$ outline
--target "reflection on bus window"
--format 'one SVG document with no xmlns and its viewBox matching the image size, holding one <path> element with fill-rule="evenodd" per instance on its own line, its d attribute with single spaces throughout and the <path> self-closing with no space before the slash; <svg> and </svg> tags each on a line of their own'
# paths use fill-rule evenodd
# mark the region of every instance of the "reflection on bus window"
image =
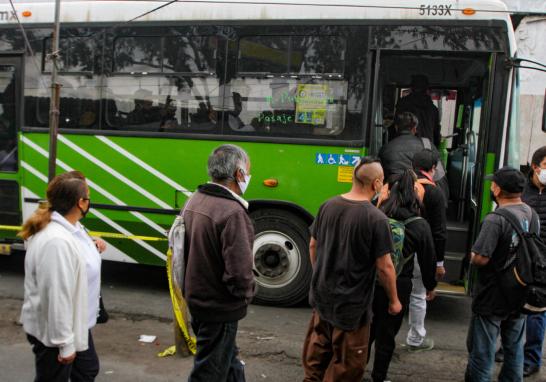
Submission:
<svg viewBox="0 0 546 382">
<path fill-rule="evenodd" d="M 480 51 L 484 52 L 497 51 L 502 51 L 505 47 L 504 32 L 498 28 L 485 27 L 431 26 L 407 26 L 385 25 L 371 27 L 371 48 L 378 48 L 400 50 L 426 50 L 449 51 Z"/>
<path fill-rule="evenodd" d="M 300 62 L 291 61 L 291 73 L 306 74 L 343 74 L 346 49 L 346 44 L 345 39 L 337 36 L 303 36 L 301 37 L 293 37 L 291 40 L 291 48 L 295 55 L 302 58 Z"/>
<path fill-rule="evenodd" d="M 114 51 L 114 72 L 145 72 L 152 73 L 161 72 L 161 37 L 120 37 L 115 40 Z"/>
<path fill-rule="evenodd" d="M 90 37 L 81 36 L 75 37 L 61 37 L 59 40 L 59 58 L 57 63 L 59 72 L 71 73 L 78 72 L 94 72 L 95 68 L 95 60 L 97 59 L 96 48 L 96 40 Z M 52 66 L 51 60 L 47 59 L 47 55 L 51 53 L 51 38 L 44 39 L 44 47 L 42 57 L 42 66 L 44 72 L 51 72 Z"/>
<path fill-rule="evenodd" d="M 212 75 L 216 73 L 217 38 L 212 36 L 152 36 L 140 36 L 136 37 L 120 37 L 115 40 L 114 47 L 114 72 L 121 73 L 189 73 L 200 74 L 205 73 Z"/>
<path fill-rule="evenodd" d="M 219 104 L 219 80 L 211 77 L 195 78 L 174 75 L 167 76 L 145 76 L 141 77 L 115 76 L 107 78 L 106 122 L 109 128 L 137 131 L 192 132 L 200 132 L 215 133 L 221 108 Z"/>
<path fill-rule="evenodd" d="M 60 96 L 60 103 L 59 128 L 66 129 L 97 129 L 99 125 L 100 95 L 99 80 L 98 76 L 89 77 L 85 75 L 59 75 L 58 80 L 61 85 Z M 49 119 L 50 97 L 50 92 L 49 88 L 50 78 L 44 78 L 44 82 L 47 86 L 36 89 L 28 89 L 25 98 L 25 123 L 30 126 L 47 127 Z"/>
<path fill-rule="evenodd" d="M 164 38 L 163 68 L 163 72 L 184 73 L 202 73 L 215 74 L 216 70 L 217 38 L 213 36 L 193 36 L 189 37 L 180 36 Z"/>
<path fill-rule="evenodd" d="M 239 42 L 239 66 L 238 71 L 242 73 L 297 74 L 303 75 L 308 74 L 342 74 L 344 69 L 345 55 L 345 39 L 338 36 L 251 36 L 241 38 Z"/>
<path fill-rule="evenodd" d="M 15 67 L 8 65 L 2 65 L 0 68 L 0 171 L 17 171 L 17 151 L 16 128 L 15 89 Z"/>
</svg>

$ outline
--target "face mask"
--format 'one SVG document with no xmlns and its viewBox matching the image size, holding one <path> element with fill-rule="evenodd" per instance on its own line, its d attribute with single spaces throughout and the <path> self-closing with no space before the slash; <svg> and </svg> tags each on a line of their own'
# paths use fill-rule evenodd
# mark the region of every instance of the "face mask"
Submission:
<svg viewBox="0 0 546 382">
<path fill-rule="evenodd" d="M 372 199 L 372 203 L 377 203 L 377 201 L 378 201 L 381 194 L 381 191 L 383 186 L 382 186 L 378 189 L 380 190 L 375 190 L 375 193 Z"/>
<path fill-rule="evenodd" d="M 546 169 L 541 169 L 538 175 L 538 179 L 541 184 L 546 186 Z"/>
<path fill-rule="evenodd" d="M 86 217 L 86 216 L 89 211 L 90 207 L 88 206 L 86 210 L 83 210 L 80 206 L 79 209 L 82 215 L 82 219 Z"/>
<path fill-rule="evenodd" d="M 90 200 L 88 199 L 87 198 L 88 202 L 88 206 L 86 210 L 84 210 L 80 207 L 78 206 L 79 209 L 82 215 L 82 219 L 86 217 L 87 213 L 89 212 L 90 206 Z"/>
<path fill-rule="evenodd" d="M 490 190 L 490 196 L 491 200 L 497 204 L 498 204 L 498 203 L 494 194 L 493 191 Z"/>
<path fill-rule="evenodd" d="M 241 191 L 241 195 L 243 195 L 246 191 L 248 187 L 251 177 L 250 175 L 246 175 L 244 171 L 242 170 L 244 177 L 244 182 L 237 181 L 239 187 Z"/>
</svg>

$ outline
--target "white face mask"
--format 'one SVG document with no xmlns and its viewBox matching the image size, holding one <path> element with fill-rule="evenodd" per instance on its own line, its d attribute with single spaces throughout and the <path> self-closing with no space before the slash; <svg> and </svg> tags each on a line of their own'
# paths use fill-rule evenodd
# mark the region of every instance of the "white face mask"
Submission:
<svg viewBox="0 0 546 382">
<path fill-rule="evenodd" d="M 241 168 L 241 170 L 244 176 L 244 182 L 238 181 L 237 182 L 242 194 L 244 194 L 246 191 L 248 187 L 251 177 L 251 175 L 247 175 Z"/>
<path fill-rule="evenodd" d="M 546 186 L 546 169 L 541 169 L 538 175 L 538 179 L 541 184 Z"/>
</svg>

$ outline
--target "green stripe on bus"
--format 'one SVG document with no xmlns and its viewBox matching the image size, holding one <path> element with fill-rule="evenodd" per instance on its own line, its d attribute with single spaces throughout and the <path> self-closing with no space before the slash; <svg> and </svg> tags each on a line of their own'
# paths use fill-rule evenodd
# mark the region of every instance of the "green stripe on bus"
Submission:
<svg viewBox="0 0 546 382">
<path fill-rule="evenodd" d="M 490 194 L 491 181 L 487 180 L 484 180 L 483 185 L 481 216 L 480 221 L 482 221 L 485 217 L 492 209 L 492 202 Z M 493 173 L 495 169 L 495 159 L 496 157 L 494 153 L 486 153 L 485 169 L 485 175 Z"/>
</svg>

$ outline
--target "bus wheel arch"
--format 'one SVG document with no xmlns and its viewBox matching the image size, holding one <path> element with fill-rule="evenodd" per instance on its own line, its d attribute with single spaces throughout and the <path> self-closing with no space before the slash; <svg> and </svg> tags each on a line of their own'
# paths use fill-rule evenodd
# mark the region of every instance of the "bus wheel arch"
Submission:
<svg viewBox="0 0 546 382">
<path fill-rule="evenodd" d="M 249 208 L 255 227 L 255 239 L 253 249 L 253 259 L 257 290 L 254 302 L 262 304 L 280 306 L 288 306 L 300 303 L 307 297 L 312 273 L 312 269 L 309 258 L 309 225 L 312 217 L 303 215 L 289 205 L 279 208 L 280 204 L 276 201 L 273 205 L 263 204 L 258 208 Z"/>
</svg>

